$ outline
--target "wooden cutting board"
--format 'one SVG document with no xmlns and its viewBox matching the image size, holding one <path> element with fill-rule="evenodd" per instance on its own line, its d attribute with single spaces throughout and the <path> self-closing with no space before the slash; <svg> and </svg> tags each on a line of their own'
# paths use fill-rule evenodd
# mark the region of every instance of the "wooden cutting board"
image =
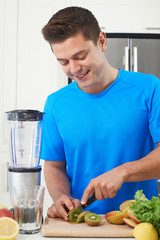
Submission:
<svg viewBox="0 0 160 240">
<path fill-rule="evenodd" d="M 61 219 L 57 218 L 46 218 L 44 223 L 41 229 L 41 232 L 42 236 L 55 237 L 93 237 L 97 238 L 102 237 L 133 237 L 133 229 L 126 225 L 119 225 L 111 224 L 105 220 L 105 218 L 103 214 L 101 223 L 97 226 L 89 226 L 85 223 L 80 223 L 78 224 L 67 222 Z"/>
</svg>

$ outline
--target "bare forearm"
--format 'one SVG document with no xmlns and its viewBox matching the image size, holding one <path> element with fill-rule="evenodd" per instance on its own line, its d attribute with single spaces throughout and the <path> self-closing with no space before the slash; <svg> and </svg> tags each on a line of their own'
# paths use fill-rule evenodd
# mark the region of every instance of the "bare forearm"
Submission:
<svg viewBox="0 0 160 240">
<path fill-rule="evenodd" d="M 44 166 L 44 174 L 47 188 L 53 200 L 56 201 L 61 195 L 65 194 L 69 196 L 70 196 L 70 184 L 66 173 L 65 166 L 66 165 L 60 167 L 55 164 L 56 165 L 52 165 L 52 161 L 51 163 L 47 161 Z"/>
<path fill-rule="evenodd" d="M 143 158 L 139 160 L 133 162 L 129 162 L 122 165 L 121 168 L 124 175 L 124 181 L 127 182 L 132 181 L 140 181 L 152 179 L 160 178 L 160 146 L 158 146 L 158 147 L 146 156 Z"/>
<path fill-rule="evenodd" d="M 64 219 L 68 222 L 68 210 L 72 210 L 72 209 L 77 207 L 81 204 L 79 199 L 75 199 L 70 196 L 70 185 L 69 180 L 66 173 L 66 168 L 65 161 L 55 162 L 49 161 L 45 161 L 44 168 L 44 172 L 47 188 L 53 200 L 53 204 L 51 206 L 48 210 L 47 215 L 50 217 L 59 217 Z"/>
<path fill-rule="evenodd" d="M 85 204 L 90 194 L 92 194 L 94 191 L 97 199 L 101 200 L 105 198 L 112 198 L 116 196 L 117 192 L 121 187 L 124 182 L 131 182 L 142 181 L 152 179 L 160 178 L 160 146 L 158 146 L 155 150 L 150 153 L 145 157 L 139 160 L 131 162 L 126 163 L 115 168 L 91 180 L 89 184 L 85 190 L 81 200 L 81 204 Z"/>
</svg>

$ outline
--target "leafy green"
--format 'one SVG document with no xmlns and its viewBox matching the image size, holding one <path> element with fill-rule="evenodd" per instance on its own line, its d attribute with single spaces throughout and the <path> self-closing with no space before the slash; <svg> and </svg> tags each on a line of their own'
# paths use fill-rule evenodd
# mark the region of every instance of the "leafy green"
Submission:
<svg viewBox="0 0 160 240">
<path fill-rule="evenodd" d="M 134 198 L 135 198 L 136 201 L 141 200 L 148 200 L 145 195 L 144 196 L 143 190 L 138 190 L 135 194 Z"/>
<path fill-rule="evenodd" d="M 157 197 L 153 196 L 151 200 L 147 199 L 142 190 L 138 190 L 135 194 L 134 199 L 135 197 L 136 202 L 131 205 L 130 207 L 135 215 L 139 220 L 141 222 L 151 222 L 158 232 L 158 233 L 160 237 L 160 195 Z"/>
</svg>

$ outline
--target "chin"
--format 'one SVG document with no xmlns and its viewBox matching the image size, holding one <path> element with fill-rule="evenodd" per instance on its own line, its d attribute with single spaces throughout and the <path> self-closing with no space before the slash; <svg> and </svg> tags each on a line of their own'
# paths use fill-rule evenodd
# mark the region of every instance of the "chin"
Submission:
<svg viewBox="0 0 160 240">
<path fill-rule="evenodd" d="M 81 86 L 82 84 L 84 88 L 86 88 L 95 87 L 96 83 L 95 81 L 89 81 L 85 83 L 83 84 L 82 82 Z"/>
</svg>

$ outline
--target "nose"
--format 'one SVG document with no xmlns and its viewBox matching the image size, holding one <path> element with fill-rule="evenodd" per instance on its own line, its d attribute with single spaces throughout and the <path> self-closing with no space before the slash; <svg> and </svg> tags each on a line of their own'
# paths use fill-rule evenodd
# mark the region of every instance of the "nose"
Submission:
<svg viewBox="0 0 160 240">
<path fill-rule="evenodd" d="M 75 75 L 81 71 L 81 66 L 78 61 L 75 60 L 71 60 L 70 63 L 69 67 L 70 65 L 70 73 L 74 75 Z"/>
</svg>

